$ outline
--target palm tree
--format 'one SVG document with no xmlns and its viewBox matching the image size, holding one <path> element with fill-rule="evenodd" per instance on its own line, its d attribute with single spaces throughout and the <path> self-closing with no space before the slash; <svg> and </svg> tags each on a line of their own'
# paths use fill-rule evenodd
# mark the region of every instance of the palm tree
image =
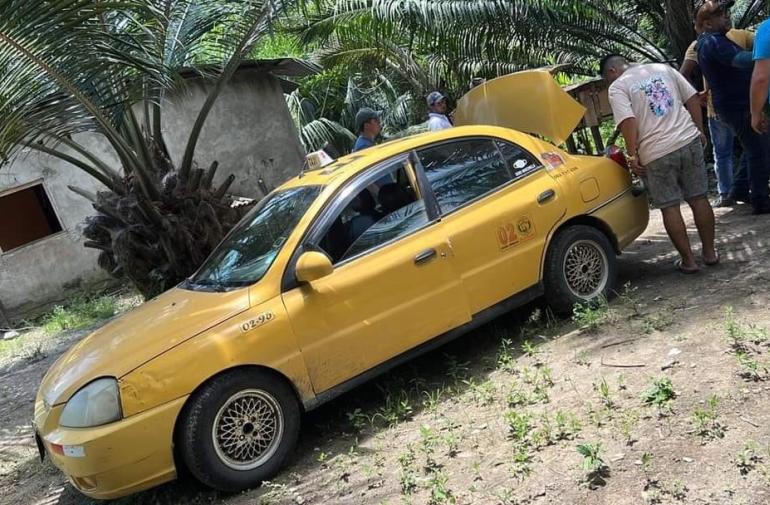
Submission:
<svg viewBox="0 0 770 505">
<path fill-rule="evenodd" d="M 97 215 L 87 220 L 86 246 L 100 249 L 99 264 L 114 276 L 130 280 L 147 297 L 154 296 L 191 274 L 241 215 L 223 199 L 233 179 L 232 174 L 219 188 L 212 185 L 217 163 L 205 170 L 195 167 L 195 149 L 206 118 L 225 85 L 277 15 L 285 10 L 288 0 L 71 0 L 53 3 L 48 0 L 0 0 L 0 68 L 2 72 L 0 103 L 0 155 L 6 161 L 26 147 L 66 161 L 97 179 L 107 190 L 93 194 L 77 188 L 70 188 L 92 201 Z M 203 63 L 215 63 L 198 69 L 211 81 L 210 90 L 193 126 L 179 166 L 174 166 L 164 141 L 162 105 L 167 95 L 178 87 L 180 69 Z M 114 166 L 81 143 L 84 133 L 98 134 L 108 142 L 119 162 Z M 206 36 L 216 28 L 221 34 L 217 37 Z"/>
</svg>

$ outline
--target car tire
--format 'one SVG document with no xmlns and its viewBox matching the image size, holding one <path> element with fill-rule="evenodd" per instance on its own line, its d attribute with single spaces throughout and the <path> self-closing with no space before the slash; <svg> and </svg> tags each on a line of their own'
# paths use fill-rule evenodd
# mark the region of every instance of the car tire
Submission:
<svg viewBox="0 0 770 505">
<path fill-rule="evenodd" d="M 206 384 L 192 396 L 183 413 L 178 432 L 181 456 L 190 473 L 203 484 L 220 491 L 235 492 L 258 485 L 263 481 L 274 476 L 286 463 L 298 440 L 301 414 L 298 402 L 292 389 L 284 380 L 271 374 L 252 370 L 238 370 L 226 374 Z"/>
<path fill-rule="evenodd" d="M 546 259 L 544 279 L 546 301 L 554 312 L 561 315 L 570 315 L 576 303 L 596 303 L 603 297 L 608 298 L 614 290 L 617 273 L 617 262 L 614 249 L 606 235 L 601 231 L 593 227 L 584 225 L 574 225 L 559 231 L 551 242 Z"/>
</svg>

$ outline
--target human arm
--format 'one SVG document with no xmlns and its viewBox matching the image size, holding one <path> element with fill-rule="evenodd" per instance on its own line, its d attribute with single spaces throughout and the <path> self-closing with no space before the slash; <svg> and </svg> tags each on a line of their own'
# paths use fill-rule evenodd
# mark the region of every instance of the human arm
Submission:
<svg viewBox="0 0 770 505">
<path fill-rule="evenodd" d="M 697 42 L 693 42 L 688 48 L 685 54 L 684 59 L 679 71 L 691 84 L 696 85 L 693 81 L 693 74 L 698 67 L 697 52 L 696 48 L 697 46 Z"/>
<path fill-rule="evenodd" d="M 700 139 L 704 148 L 707 143 L 703 122 L 702 108 L 699 97 L 697 94 L 689 98 L 685 104 L 687 109 L 690 114 L 692 119 L 700 133 Z"/>
<path fill-rule="evenodd" d="M 638 157 L 638 123 L 636 117 L 629 117 L 622 121 L 619 126 L 620 131 L 624 138 L 627 149 L 629 165 L 634 173 L 639 176 L 644 176 L 646 173 L 646 168 L 640 164 Z"/>
<path fill-rule="evenodd" d="M 770 88 L 770 59 L 762 59 L 756 61 L 752 77 L 750 94 L 751 104 L 751 118 L 752 128 L 759 133 L 764 132 L 768 130 L 768 121 L 763 109 L 768 100 L 768 91 Z"/>
</svg>

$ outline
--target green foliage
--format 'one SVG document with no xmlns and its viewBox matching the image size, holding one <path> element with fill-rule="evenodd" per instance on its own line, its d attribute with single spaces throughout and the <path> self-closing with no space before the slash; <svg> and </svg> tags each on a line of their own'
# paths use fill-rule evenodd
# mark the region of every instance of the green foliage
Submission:
<svg viewBox="0 0 770 505">
<path fill-rule="evenodd" d="M 596 302 L 588 303 L 577 303 L 573 308 L 572 320 L 581 328 L 588 331 L 594 331 L 603 324 L 611 320 L 612 316 L 606 297 L 600 296 Z"/>
<path fill-rule="evenodd" d="M 717 408 L 719 401 L 717 395 L 711 395 L 707 401 L 706 408 L 696 408 L 693 413 L 693 420 L 696 432 L 700 436 L 705 440 L 713 440 L 719 438 L 723 438 L 725 433 L 725 427 L 718 418 Z"/>
<path fill-rule="evenodd" d="M 744 446 L 744 448 L 736 455 L 735 460 L 736 465 L 739 469 L 741 475 L 745 475 L 755 468 L 755 466 L 763 460 L 762 456 L 758 452 L 758 447 L 755 441 L 748 441 Z"/>
<path fill-rule="evenodd" d="M 115 315 L 117 309 L 114 297 L 107 295 L 94 298 L 88 298 L 80 296 L 72 300 L 72 302 L 64 306 L 61 305 L 55 306 L 51 313 L 43 317 L 43 328 L 47 334 L 54 334 L 66 330 L 76 329 L 91 325 L 97 322 L 111 317 Z"/>
<path fill-rule="evenodd" d="M 601 474 L 605 472 L 607 467 L 602 457 L 602 444 L 598 442 L 596 443 L 587 443 L 577 445 L 577 451 L 583 458 L 581 463 L 581 467 L 585 473 L 586 479 L 589 483 L 593 483 L 601 478 Z"/>
<path fill-rule="evenodd" d="M 661 377 L 659 378 L 654 378 L 646 391 L 642 394 L 642 400 L 649 405 L 654 405 L 660 408 L 668 406 L 668 405 L 676 396 L 671 380 L 666 377 Z"/>
</svg>

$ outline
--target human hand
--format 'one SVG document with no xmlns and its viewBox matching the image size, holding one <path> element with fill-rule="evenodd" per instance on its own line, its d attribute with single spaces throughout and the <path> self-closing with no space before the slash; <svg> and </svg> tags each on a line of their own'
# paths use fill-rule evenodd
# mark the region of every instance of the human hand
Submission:
<svg viewBox="0 0 770 505">
<path fill-rule="evenodd" d="M 697 93 L 697 95 L 701 105 L 703 107 L 707 106 L 709 93 L 708 91 L 702 91 Z"/>
<path fill-rule="evenodd" d="M 638 158 L 631 158 L 629 161 L 629 165 L 634 174 L 641 177 L 645 176 L 647 172 L 646 167 L 640 164 Z"/>
<path fill-rule="evenodd" d="M 751 120 L 752 128 L 758 133 L 762 134 L 768 132 L 770 125 L 767 116 L 763 112 L 758 115 L 752 114 Z"/>
<path fill-rule="evenodd" d="M 704 148 L 707 146 L 708 142 L 708 140 L 705 134 L 706 133 L 701 132 L 700 135 L 700 139 L 701 143 Z"/>
</svg>

